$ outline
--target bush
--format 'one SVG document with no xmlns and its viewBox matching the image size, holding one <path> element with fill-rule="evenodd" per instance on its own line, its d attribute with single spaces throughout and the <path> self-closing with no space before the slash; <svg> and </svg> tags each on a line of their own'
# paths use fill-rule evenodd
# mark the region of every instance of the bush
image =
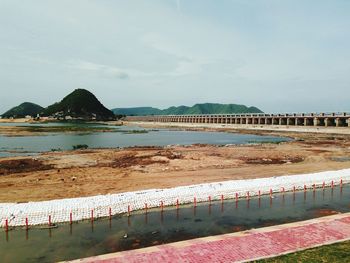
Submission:
<svg viewBox="0 0 350 263">
<path fill-rule="evenodd" d="M 88 147 L 88 145 L 84 144 L 77 144 L 79 145 L 74 145 L 73 148 L 73 150 L 83 149 L 87 149 Z"/>
</svg>

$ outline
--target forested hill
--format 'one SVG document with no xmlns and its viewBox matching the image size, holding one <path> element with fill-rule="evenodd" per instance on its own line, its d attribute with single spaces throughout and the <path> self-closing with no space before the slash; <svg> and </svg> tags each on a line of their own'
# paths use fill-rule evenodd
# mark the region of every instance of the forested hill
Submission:
<svg viewBox="0 0 350 263">
<path fill-rule="evenodd" d="M 228 114 L 251 113 L 262 113 L 262 111 L 256 107 L 248 107 L 244 105 L 232 104 L 205 103 L 203 104 L 196 104 L 191 107 L 186 106 L 172 107 L 163 110 L 151 107 L 124 108 L 116 108 L 112 110 L 115 114 L 120 115 L 136 116 L 151 115 L 175 115 L 198 114 Z"/>
</svg>

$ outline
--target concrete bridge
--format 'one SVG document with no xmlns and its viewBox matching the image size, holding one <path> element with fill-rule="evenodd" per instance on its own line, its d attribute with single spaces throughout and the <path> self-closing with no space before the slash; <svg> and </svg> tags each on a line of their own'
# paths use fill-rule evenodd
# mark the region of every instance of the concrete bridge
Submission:
<svg viewBox="0 0 350 263">
<path fill-rule="evenodd" d="M 304 126 L 329 127 L 350 127 L 350 113 L 304 113 L 282 114 L 272 114 L 258 113 L 256 114 L 221 114 L 199 115 L 171 115 L 149 116 L 128 116 L 125 120 L 134 121 L 159 122 L 170 123 L 191 123 L 214 124 L 223 124 L 258 125 Z"/>
</svg>

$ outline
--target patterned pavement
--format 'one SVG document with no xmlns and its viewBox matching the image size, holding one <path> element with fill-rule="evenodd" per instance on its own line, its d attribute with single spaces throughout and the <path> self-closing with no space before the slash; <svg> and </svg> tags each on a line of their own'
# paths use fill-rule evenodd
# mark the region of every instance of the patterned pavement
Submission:
<svg viewBox="0 0 350 263">
<path fill-rule="evenodd" d="M 196 239 L 129 251 L 115 253 L 72 261 L 84 263 L 96 262 L 103 263 L 107 262 L 124 263 L 134 263 L 138 262 L 147 263 L 160 262 L 164 263 L 169 262 L 179 262 L 183 263 L 202 262 L 240 262 L 249 261 L 262 258 L 266 258 L 306 249 L 323 245 L 330 244 L 350 239 L 350 213 L 345 213 L 311 220 L 288 224 L 257 229 L 229 234 Z"/>
</svg>

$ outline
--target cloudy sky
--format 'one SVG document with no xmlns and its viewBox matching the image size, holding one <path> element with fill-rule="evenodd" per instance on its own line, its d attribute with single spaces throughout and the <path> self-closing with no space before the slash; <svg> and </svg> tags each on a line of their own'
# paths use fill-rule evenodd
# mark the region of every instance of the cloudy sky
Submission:
<svg viewBox="0 0 350 263">
<path fill-rule="evenodd" d="M 267 112 L 336 111 L 350 111 L 350 1 L 344 0 L 260 0 L 119 0 L 0 0 L 0 113 L 24 101 L 30 101 L 46 106 L 60 99 L 76 88 L 85 88 L 91 91 L 108 107 L 156 106 L 162 108 L 174 105 L 192 105 L 199 102 L 236 103 L 256 106 Z"/>
</svg>

